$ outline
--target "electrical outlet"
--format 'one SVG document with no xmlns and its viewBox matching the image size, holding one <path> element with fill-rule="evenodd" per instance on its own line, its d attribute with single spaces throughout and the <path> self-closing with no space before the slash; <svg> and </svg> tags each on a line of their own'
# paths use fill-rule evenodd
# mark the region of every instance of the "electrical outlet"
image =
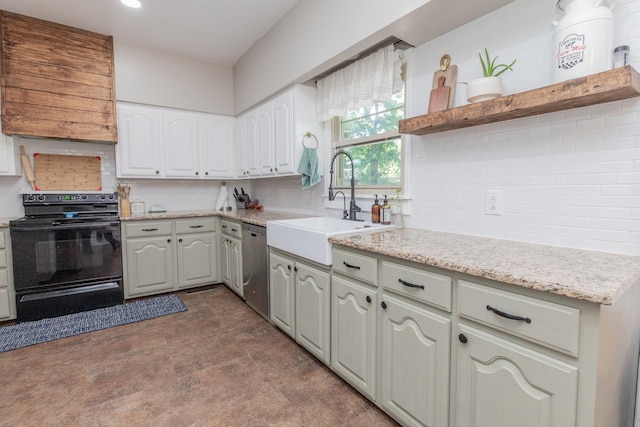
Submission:
<svg viewBox="0 0 640 427">
<path fill-rule="evenodd" d="M 485 214 L 490 215 L 502 215 L 503 211 L 503 205 L 502 190 L 487 190 L 485 194 Z"/>
</svg>

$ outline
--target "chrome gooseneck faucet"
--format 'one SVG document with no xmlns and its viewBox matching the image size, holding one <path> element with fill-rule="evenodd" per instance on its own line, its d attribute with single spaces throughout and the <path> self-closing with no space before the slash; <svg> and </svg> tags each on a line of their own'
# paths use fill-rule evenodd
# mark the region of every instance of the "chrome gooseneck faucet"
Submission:
<svg viewBox="0 0 640 427">
<path fill-rule="evenodd" d="M 344 217 L 343 219 L 347 219 L 355 221 L 359 221 L 356 217 L 356 213 L 361 211 L 361 208 L 356 205 L 355 198 L 355 190 L 354 167 L 353 159 L 346 151 L 342 150 L 337 150 L 333 156 L 331 162 L 330 171 L 329 192 L 328 197 L 330 201 L 333 201 L 335 198 L 333 183 L 333 179 L 334 165 L 336 158 L 341 154 L 346 156 L 350 160 L 351 164 L 351 180 L 350 187 L 335 187 L 335 189 L 351 189 L 350 199 L 349 218 Z M 344 192 L 343 195 L 344 198 Z"/>
</svg>

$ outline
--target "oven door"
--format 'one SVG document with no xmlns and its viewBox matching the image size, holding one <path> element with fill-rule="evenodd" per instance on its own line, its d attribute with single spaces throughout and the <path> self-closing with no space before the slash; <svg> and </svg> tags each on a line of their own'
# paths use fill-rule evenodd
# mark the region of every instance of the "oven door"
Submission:
<svg viewBox="0 0 640 427">
<path fill-rule="evenodd" d="M 15 291 L 22 294 L 57 288 L 77 286 L 84 283 L 114 280 L 120 279 L 122 275 L 121 237 L 119 219 L 92 218 L 83 220 L 61 221 L 26 220 L 18 225 L 11 225 Z"/>
</svg>

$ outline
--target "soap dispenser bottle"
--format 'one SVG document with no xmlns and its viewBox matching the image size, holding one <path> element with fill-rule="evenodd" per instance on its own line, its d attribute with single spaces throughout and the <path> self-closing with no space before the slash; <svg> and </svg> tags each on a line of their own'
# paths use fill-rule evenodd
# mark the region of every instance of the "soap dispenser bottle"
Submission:
<svg viewBox="0 0 640 427">
<path fill-rule="evenodd" d="M 372 206 L 371 210 L 372 214 L 372 218 L 371 219 L 372 223 L 379 223 L 380 221 L 380 207 L 378 198 L 376 193 L 374 203 Z"/>
<path fill-rule="evenodd" d="M 383 204 L 380 209 L 380 223 L 383 224 L 391 224 L 391 207 L 388 201 L 387 196 L 388 195 L 384 195 L 384 199 Z"/>
</svg>

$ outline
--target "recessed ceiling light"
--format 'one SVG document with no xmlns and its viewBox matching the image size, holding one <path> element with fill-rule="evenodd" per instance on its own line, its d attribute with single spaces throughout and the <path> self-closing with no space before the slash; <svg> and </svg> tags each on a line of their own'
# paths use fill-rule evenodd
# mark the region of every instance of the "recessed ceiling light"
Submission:
<svg viewBox="0 0 640 427">
<path fill-rule="evenodd" d="M 140 1 L 136 0 L 120 0 L 123 4 L 129 7 L 136 8 L 140 8 L 141 6 L 141 5 Z"/>
</svg>

